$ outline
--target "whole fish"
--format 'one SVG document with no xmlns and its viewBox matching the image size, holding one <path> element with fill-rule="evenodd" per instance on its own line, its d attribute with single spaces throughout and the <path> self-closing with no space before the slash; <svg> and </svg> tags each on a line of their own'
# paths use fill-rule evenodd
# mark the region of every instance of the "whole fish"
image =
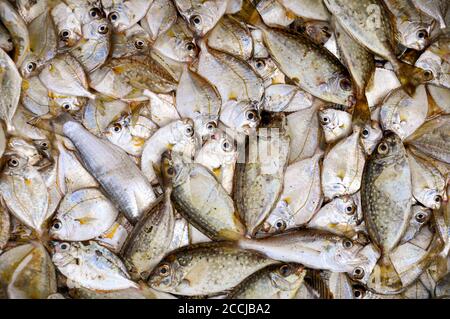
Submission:
<svg viewBox="0 0 450 319">
<path fill-rule="evenodd" d="M 284 175 L 283 190 L 276 205 L 262 225 L 260 232 L 265 233 L 278 233 L 289 229 L 307 224 L 317 211 L 322 203 L 322 194 L 320 180 L 320 162 L 323 156 L 320 151 L 319 153 L 310 158 L 302 160 L 288 166 Z"/>
<path fill-rule="evenodd" d="M 56 273 L 50 257 L 43 245 L 37 242 L 30 242 L 11 249 L 4 253 L 0 257 L 0 287 L 10 299 L 44 299 L 57 292 Z"/>
<path fill-rule="evenodd" d="M 20 97 L 21 88 L 22 84 L 22 79 L 18 71 L 16 66 L 7 53 L 0 49 L 0 87 L 2 93 L 0 99 L 0 118 L 5 121 L 7 127 L 7 131 L 13 130 L 13 126 L 12 121 L 14 115 L 17 109 Z"/>
<path fill-rule="evenodd" d="M 165 153 L 163 157 L 162 170 L 164 181 L 173 188 L 171 197 L 174 205 L 178 212 L 203 233 L 213 240 L 228 239 L 237 239 L 244 235 L 245 229 L 238 217 L 232 198 L 206 167 L 196 163 L 186 162 L 179 156 L 174 153 L 170 155 Z"/>
<path fill-rule="evenodd" d="M 66 122 L 62 125 L 62 130 L 65 136 L 73 143 L 82 162 L 87 171 L 92 174 L 102 187 L 105 192 L 110 198 L 127 217 L 131 223 L 135 223 L 152 205 L 156 198 L 155 194 L 150 184 L 136 165 L 126 153 L 116 146 L 105 140 L 100 139 L 88 131 L 79 123 L 70 119 L 66 118 Z M 96 155 L 100 153 L 104 155 L 100 157 Z"/>
<path fill-rule="evenodd" d="M 122 254 L 127 268 L 132 278 L 135 280 L 141 279 L 146 280 L 152 270 L 170 250 L 172 241 L 175 234 L 175 213 L 170 198 L 171 190 L 167 188 L 165 194 L 145 217 L 136 225 L 122 250 Z"/>
<path fill-rule="evenodd" d="M 424 82 L 432 79 L 432 75 L 410 65 L 397 59 L 395 53 L 393 44 L 394 40 L 393 27 L 389 19 L 389 14 L 380 0 L 365 0 L 361 1 L 349 0 L 324 0 L 324 4 L 333 15 L 342 28 L 353 38 L 369 50 L 375 54 L 382 57 L 391 63 L 399 80 L 407 92 L 411 95 L 414 91 L 416 86 Z"/>
<path fill-rule="evenodd" d="M 62 199 L 49 233 L 55 239 L 67 241 L 84 241 L 93 239 L 105 232 L 112 226 L 118 215 L 118 211 L 110 200 L 109 200 L 97 189 L 92 188 L 90 189 L 82 189 L 67 195 Z"/>
<path fill-rule="evenodd" d="M 387 132 L 368 160 L 364 168 L 361 189 L 361 201 L 368 233 L 373 243 L 380 249 L 382 255 L 372 274 L 369 283 L 373 286 L 380 287 L 389 292 L 394 293 L 402 288 L 402 282 L 392 263 L 389 255 L 396 247 L 406 231 L 411 215 L 412 193 L 411 172 L 405 149 L 399 136 L 392 132 Z"/>
<path fill-rule="evenodd" d="M 303 279 L 306 273 L 306 271 L 302 265 L 294 264 L 276 264 L 267 267 L 256 272 L 250 276 L 233 289 L 227 296 L 227 298 L 232 299 L 293 299 L 299 288 L 303 283 Z"/>
<path fill-rule="evenodd" d="M 272 119 L 271 123 L 258 129 L 257 133 L 250 136 L 246 149 L 245 159 L 237 163 L 235 172 L 233 192 L 233 196 L 239 213 L 245 222 L 250 236 L 254 235 L 260 225 L 264 221 L 275 206 L 283 188 L 283 179 L 287 164 L 289 155 L 289 144 L 290 140 L 286 128 L 286 118 L 282 115 L 281 117 Z"/>
<path fill-rule="evenodd" d="M 174 251 L 164 258 L 152 272 L 149 278 L 148 282 L 150 286 L 158 290 L 178 295 L 191 296 L 214 295 L 224 292 L 234 287 L 250 275 L 259 270 L 269 265 L 277 263 L 277 261 L 264 257 L 259 254 L 249 250 L 240 249 L 231 243 L 225 242 L 220 243 L 215 242 L 213 243 L 204 243 L 184 247 Z"/>
<path fill-rule="evenodd" d="M 450 115 L 443 115 L 426 122 L 413 133 L 406 141 L 406 143 L 411 145 L 425 154 L 445 163 L 450 164 L 450 149 L 449 145 L 450 141 Z"/>
<path fill-rule="evenodd" d="M 143 148 L 141 160 L 141 169 L 143 173 L 151 183 L 156 183 L 158 175 L 162 156 L 165 151 L 170 150 L 181 153 L 188 158 L 192 157 L 194 152 L 196 141 L 194 128 L 192 120 L 188 119 L 175 121 L 161 128 L 154 133 L 151 138 L 146 141 Z"/>
<path fill-rule="evenodd" d="M 85 245 L 78 242 L 69 243 L 67 242 L 57 242 L 55 245 L 52 260 L 57 269 L 66 277 L 78 285 L 88 289 L 104 291 L 117 290 L 131 288 L 138 288 L 137 284 L 131 281 L 124 265 L 121 260 L 107 249 L 92 241 Z"/>
</svg>

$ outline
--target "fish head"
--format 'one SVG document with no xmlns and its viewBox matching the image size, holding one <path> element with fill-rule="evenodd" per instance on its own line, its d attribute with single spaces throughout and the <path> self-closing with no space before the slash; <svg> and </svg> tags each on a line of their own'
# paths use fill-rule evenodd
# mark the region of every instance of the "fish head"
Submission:
<svg viewBox="0 0 450 319">
<path fill-rule="evenodd" d="M 423 23 L 416 23 L 412 21 L 408 21 L 408 23 L 403 23 L 398 26 L 398 32 L 402 39 L 402 43 L 407 47 L 416 50 L 421 51 L 430 44 L 430 35 L 431 27 L 423 25 Z"/>
<path fill-rule="evenodd" d="M 54 96 L 52 98 L 58 108 L 65 112 L 70 112 L 68 113 L 73 114 L 81 110 L 82 107 L 86 104 L 87 100 L 87 99 L 83 97 L 71 96 Z"/>
<path fill-rule="evenodd" d="M 383 132 L 378 122 L 374 121 L 369 122 L 371 123 L 366 123 L 362 129 L 361 131 L 360 140 L 364 150 L 367 155 L 371 155 L 374 150 L 379 143 L 383 136 Z"/>
<path fill-rule="evenodd" d="M 295 216 L 290 209 L 288 201 L 284 200 L 280 200 L 277 205 L 274 209 L 266 219 L 259 227 L 256 231 L 255 237 L 265 237 L 276 234 L 281 233 L 291 228 L 295 227 Z"/>
<path fill-rule="evenodd" d="M 41 155 L 47 159 L 52 159 L 52 144 L 50 140 L 46 139 L 40 139 L 38 140 L 33 140 L 33 144 Z"/>
<path fill-rule="evenodd" d="M 66 220 L 58 219 L 58 218 L 53 220 L 51 226 L 49 230 L 50 237 L 55 239 L 58 240 L 63 240 L 69 237 L 73 230 L 73 228 L 70 220 Z"/>
<path fill-rule="evenodd" d="M 323 109 L 319 111 L 319 119 L 321 124 L 323 128 L 329 130 L 333 130 L 339 123 L 338 115 L 338 111 L 334 109 L 330 108 L 326 108 L 328 109 Z"/>
<path fill-rule="evenodd" d="M 108 19 L 114 28 L 116 32 L 122 32 L 128 29 L 134 25 L 145 16 L 150 6 L 152 1 L 144 0 L 135 0 L 131 1 L 123 0 L 101 0 L 102 7 Z"/>
<path fill-rule="evenodd" d="M 306 273 L 306 270 L 304 266 L 300 264 L 289 263 L 289 264 L 274 265 L 272 270 L 269 274 L 272 286 L 279 289 L 283 291 L 288 291 L 293 289 L 302 282 L 304 277 Z"/>
<path fill-rule="evenodd" d="M 115 144 L 119 143 L 121 141 L 127 143 L 127 142 L 131 142 L 132 138 L 132 137 L 129 126 L 130 124 L 130 118 L 129 116 L 125 116 L 116 121 L 115 121 L 109 125 L 104 133 L 105 137 L 109 140 Z"/>
<path fill-rule="evenodd" d="M 28 159 L 25 157 L 17 153 L 8 153 L 3 156 L 2 160 L 3 164 L 2 166 L 3 170 L 3 174 L 12 176 L 13 175 L 22 175 L 24 171 L 27 168 L 28 164 Z"/>
<path fill-rule="evenodd" d="M 190 29 L 193 31 L 196 37 L 202 37 L 212 29 L 217 23 L 221 19 L 225 12 L 227 7 L 227 1 L 217 0 L 211 0 L 209 1 L 200 1 L 203 3 L 197 3 L 189 7 L 189 9 L 182 13 L 186 19 Z M 188 2 L 184 0 L 176 1 L 178 8 L 180 2 Z"/>
<path fill-rule="evenodd" d="M 362 221 L 362 216 L 359 216 L 357 203 L 355 202 L 351 196 L 343 196 L 335 199 L 336 215 L 337 220 L 341 221 L 353 228 L 359 225 Z"/>
<path fill-rule="evenodd" d="M 77 259 L 79 246 L 79 243 L 73 242 L 74 243 L 64 242 L 52 242 L 53 247 L 53 251 L 52 260 L 56 267 L 65 267 L 70 264 L 77 263 Z"/>
<path fill-rule="evenodd" d="M 350 108 L 356 104 L 356 93 L 355 86 L 350 76 L 347 72 L 336 72 L 323 84 L 319 87 L 323 92 L 324 95 L 329 95 L 329 100 L 339 104 L 344 105 Z"/>
<path fill-rule="evenodd" d="M 155 267 L 151 273 L 148 280 L 149 285 L 155 289 L 167 292 L 173 292 L 177 291 L 177 287 L 184 285 L 187 281 L 185 278 L 189 272 L 190 268 L 190 261 L 193 259 L 190 256 L 182 254 L 175 254 L 169 256 Z"/>
<path fill-rule="evenodd" d="M 32 165 L 36 165 L 43 159 L 42 155 L 33 143 L 33 141 L 27 141 L 23 139 L 16 137 L 11 137 L 8 143 L 8 152 L 16 153 L 22 157 L 26 158 L 27 164 Z"/>
<path fill-rule="evenodd" d="M 19 70 L 23 78 L 27 79 L 34 76 L 38 75 L 45 65 L 45 63 L 39 59 L 32 53 L 30 53 L 24 60 L 22 64 L 20 65 Z"/>
<path fill-rule="evenodd" d="M 400 160 L 406 156 L 406 151 L 403 145 L 401 138 L 395 133 L 391 131 L 386 131 L 383 137 L 372 154 L 375 162 L 388 164 Z"/>
<path fill-rule="evenodd" d="M 108 20 L 104 18 L 99 18 L 101 19 L 96 19 L 91 21 L 88 23 L 83 25 L 82 28 L 82 33 L 83 39 L 82 41 L 92 40 L 96 40 L 100 41 L 101 40 L 107 39 L 109 40 L 112 33 L 111 27 L 110 26 Z"/>
</svg>

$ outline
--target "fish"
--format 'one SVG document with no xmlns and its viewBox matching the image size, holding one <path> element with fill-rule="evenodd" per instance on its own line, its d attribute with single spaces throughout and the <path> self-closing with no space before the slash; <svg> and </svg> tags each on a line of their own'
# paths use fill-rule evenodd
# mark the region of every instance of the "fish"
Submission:
<svg viewBox="0 0 450 319">
<path fill-rule="evenodd" d="M 283 190 L 275 206 L 262 225 L 259 231 L 263 234 L 270 234 L 282 232 L 292 228 L 298 227 L 307 224 L 319 209 L 323 201 L 320 180 L 320 166 L 323 154 L 319 152 L 312 157 L 299 161 L 288 166 L 284 175 Z"/>
<path fill-rule="evenodd" d="M 280 4 L 284 6 L 287 9 L 293 12 L 297 16 L 304 18 L 306 20 L 310 20 L 329 21 L 330 15 L 327 9 L 323 3 L 312 0 L 301 1 L 293 0 L 279 0 Z"/>
<path fill-rule="evenodd" d="M 322 269 L 337 272 L 348 273 L 352 278 L 360 280 L 368 275 L 374 263 L 373 258 L 369 258 L 366 254 L 366 247 L 350 239 L 325 232 L 317 230 L 293 229 L 289 231 L 269 237 L 260 239 L 240 239 L 237 244 L 240 248 L 258 252 L 269 258 L 275 259 L 284 262 L 290 262 L 299 263 L 309 268 L 316 269 Z"/>
<path fill-rule="evenodd" d="M 377 0 L 366 0 L 362 1 L 346 0 L 324 0 L 324 4 L 336 19 L 339 24 L 349 35 L 374 54 L 382 57 L 391 63 L 397 76 L 403 87 L 408 94 L 413 94 L 416 86 L 427 81 L 432 80 L 432 75 L 410 65 L 397 59 L 393 45 L 394 39 L 394 31 L 393 26 L 389 18 L 389 13 L 382 3 Z"/>
<path fill-rule="evenodd" d="M 164 153 L 162 161 L 162 171 L 164 183 L 170 185 L 172 188 L 171 198 L 175 207 L 178 212 L 205 235 L 214 240 L 232 240 L 244 236 L 245 228 L 238 215 L 232 198 L 217 180 L 213 173 L 201 164 L 184 161 L 180 155 Z"/>
<path fill-rule="evenodd" d="M 159 36 L 153 44 L 152 48 L 161 54 L 177 62 L 190 63 L 197 57 L 198 52 L 198 48 L 195 42 L 193 33 L 182 19 L 178 19 L 167 31 Z"/>
<path fill-rule="evenodd" d="M 409 2 L 405 3 L 401 1 L 393 0 L 383 0 L 387 8 L 392 15 L 392 19 L 394 22 L 396 37 L 399 43 L 400 43 L 406 47 L 420 51 L 427 47 L 430 42 L 429 38 L 433 23 L 433 19 L 426 15 L 424 15 Z"/>
<path fill-rule="evenodd" d="M 361 223 L 363 222 L 363 218 L 360 205 L 359 207 L 355 197 L 346 195 L 346 196 L 337 197 L 324 205 L 312 218 L 307 224 L 308 228 L 323 230 L 338 235 L 353 239 L 357 238 L 358 234 L 361 230 Z"/>
<path fill-rule="evenodd" d="M 100 96 L 94 100 L 88 100 L 82 112 L 82 123 L 84 127 L 97 136 L 101 136 L 106 130 L 109 125 L 113 122 L 129 112 L 130 108 L 129 104 L 125 102 L 120 100 L 116 100 L 109 98 L 105 96 Z"/>
<path fill-rule="evenodd" d="M 407 229 L 411 216 L 412 194 L 411 169 L 406 155 L 406 151 L 399 136 L 392 132 L 387 132 L 365 165 L 361 184 L 361 201 L 365 222 L 370 239 L 380 250 L 382 255 L 369 280 L 369 286 L 391 293 L 395 293 L 403 287 L 401 279 L 394 267 L 389 255 L 398 244 Z"/>
<path fill-rule="evenodd" d="M 26 24 L 30 24 L 30 23 L 44 12 L 45 12 L 49 4 L 47 0 L 39 1 L 40 2 L 35 2 L 32 0 L 17 0 L 16 3 L 17 12 L 18 12 L 25 22 Z"/>
<path fill-rule="evenodd" d="M 129 154 L 133 156 L 141 156 L 144 148 L 145 142 L 160 128 L 149 119 L 143 116 L 126 115 L 115 121 L 108 126 L 104 135 L 112 143 L 120 147 Z"/>
<path fill-rule="evenodd" d="M 359 142 L 360 138 L 360 131 L 358 128 L 354 128 L 351 135 L 335 144 L 329 152 L 325 154 L 322 167 L 321 180 L 323 192 L 326 199 L 332 199 L 339 196 L 346 195 L 350 195 L 355 193 L 361 188 L 361 181 L 366 160 L 364 152 Z M 345 161 L 341 160 L 345 158 Z"/>
<path fill-rule="evenodd" d="M 92 188 L 78 190 L 72 193 L 66 194 L 59 205 L 57 213 L 51 225 L 49 233 L 52 238 L 64 241 L 84 241 L 91 240 L 105 232 L 112 226 L 119 213 L 117 209 L 110 200 L 105 197 L 98 189 Z"/>
<path fill-rule="evenodd" d="M 255 133 L 259 124 L 261 119 L 256 104 L 250 101 L 228 101 L 222 104 L 220 115 L 220 121 L 226 126 L 231 129 L 235 131 L 246 135 L 250 135 Z"/>
<path fill-rule="evenodd" d="M 6 28 L 10 34 L 12 42 L 14 49 L 14 53 L 12 59 L 16 65 L 20 67 L 24 61 L 27 55 L 30 51 L 30 38 L 27 26 L 25 22 L 9 1 L 3 0 L 0 3 L 0 20 Z"/>
<path fill-rule="evenodd" d="M 67 117 L 60 122 L 65 122 L 62 126 L 62 131 L 67 138 L 72 142 L 83 165 L 86 169 L 99 183 L 104 191 L 127 217 L 130 222 L 134 223 L 149 209 L 156 199 L 156 196 L 150 184 L 138 167 L 126 153 L 118 147 L 106 140 L 100 139 L 88 131 L 79 123 Z M 105 155 L 101 157 L 97 156 L 100 152 Z"/>
<path fill-rule="evenodd" d="M 428 208 L 424 207 L 420 205 L 413 205 L 411 209 L 412 209 L 412 214 L 409 223 L 408 227 L 400 242 L 400 244 L 406 243 L 414 239 L 431 218 L 432 211 Z"/>
<path fill-rule="evenodd" d="M 410 145 L 427 155 L 444 163 L 450 164 L 450 155 L 448 143 L 450 142 L 449 133 L 450 115 L 442 115 L 426 122 L 407 138 L 406 144 Z"/>
<path fill-rule="evenodd" d="M 171 244 L 175 234 L 175 226 L 176 222 L 175 211 L 171 202 L 171 190 L 167 188 L 165 194 L 158 201 L 158 202 L 152 209 L 136 226 L 122 249 L 122 254 L 126 266 L 132 278 L 135 280 L 141 279 L 146 280 L 153 269 L 171 249 Z"/>
<path fill-rule="evenodd" d="M 240 216 L 245 222 L 249 236 L 254 236 L 258 228 L 264 221 L 275 206 L 282 192 L 283 188 L 284 173 L 288 164 L 289 148 L 290 141 L 286 127 L 286 116 L 271 119 L 268 125 L 262 126 L 258 129 L 257 133 L 252 135 L 248 140 L 245 151 L 245 158 L 238 160 L 235 171 L 233 191 L 233 197 Z"/>
<path fill-rule="evenodd" d="M 170 150 L 173 152 L 178 152 L 189 158 L 193 157 L 195 149 L 196 141 L 193 121 L 189 119 L 175 121 L 161 128 L 154 133 L 151 138 L 146 141 L 143 148 L 141 159 L 141 168 L 142 172 L 149 182 L 155 184 L 157 183 L 158 174 L 162 156 L 165 151 Z"/>
<path fill-rule="evenodd" d="M 218 22 L 226 12 L 228 7 L 228 1 L 218 0 L 195 0 L 191 1 L 183 0 L 174 0 L 175 4 L 179 13 L 186 21 L 191 29 L 197 37 L 202 37 L 210 31 Z"/>
<path fill-rule="evenodd" d="M 329 109 L 320 110 L 318 114 L 321 126 L 324 133 L 324 138 L 327 143 L 332 144 L 348 136 L 352 133 L 353 129 L 352 124 L 352 115 L 349 113 L 344 111 L 338 110 L 331 108 L 327 108 Z"/>
<path fill-rule="evenodd" d="M 381 106 L 380 113 L 380 123 L 384 131 L 389 130 L 395 132 L 400 138 L 404 139 L 413 133 L 426 121 L 428 110 L 427 92 L 426 94 L 425 86 L 421 85 L 416 90 L 413 96 L 409 96 L 400 88 L 393 91 L 388 95 Z"/>
<path fill-rule="evenodd" d="M 371 155 L 379 143 L 383 135 L 383 132 L 378 122 L 373 120 L 364 125 L 361 131 L 361 135 L 360 142 L 366 154 L 367 155 Z"/>
<path fill-rule="evenodd" d="M 0 23 L 0 48 L 6 52 L 9 52 L 13 50 L 14 49 L 11 37 L 7 29 Z"/>
<path fill-rule="evenodd" d="M 203 138 L 206 138 L 212 134 L 213 134 L 217 126 L 222 105 L 222 100 L 220 95 L 216 88 L 206 79 L 186 67 L 182 75 L 178 84 L 176 98 L 176 108 L 181 117 L 193 119 L 195 132 Z"/>
<path fill-rule="evenodd" d="M 113 33 L 111 37 L 111 41 L 110 56 L 113 58 L 117 58 L 128 57 L 139 54 L 149 54 L 151 47 L 151 39 L 149 34 L 138 23 L 136 25 L 125 31 L 121 33 Z"/>
<path fill-rule="evenodd" d="M 69 54 L 62 54 L 57 56 L 48 62 L 39 74 L 39 78 L 46 88 L 59 94 L 64 95 L 71 95 L 90 98 L 94 100 L 97 96 L 89 91 L 88 79 L 82 66 L 76 59 Z"/>
<path fill-rule="evenodd" d="M 274 264 L 260 270 L 251 275 L 237 286 L 228 294 L 226 298 L 231 299 L 293 299 L 297 292 L 300 286 L 304 284 L 303 279 L 306 273 L 305 269 L 302 265 L 294 264 Z"/>
<path fill-rule="evenodd" d="M 293 23 L 295 19 L 295 15 L 290 11 L 285 8 L 279 1 L 275 0 L 262 0 L 257 2 L 256 8 L 262 19 L 267 26 L 274 27 L 286 27 Z"/>
<path fill-rule="evenodd" d="M 104 291 L 109 291 L 132 288 L 138 288 L 138 285 L 129 279 L 129 275 L 122 261 L 107 249 L 93 241 L 91 241 L 86 244 L 78 242 L 56 242 L 54 248 L 54 252 L 52 256 L 52 260 L 57 269 L 66 277 L 78 285 L 88 289 Z"/>
<path fill-rule="evenodd" d="M 12 122 L 13 117 L 17 109 L 19 103 L 22 84 L 22 78 L 16 66 L 6 52 L 0 49 L 0 72 L 1 88 L 2 94 L 0 98 L 0 118 L 5 121 L 7 127 L 7 131 L 14 130 Z"/>
<path fill-rule="evenodd" d="M 115 1 L 111 0 L 101 0 L 102 9 L 108 19 L 116 32 L 122 32 L 128 29 L 137 24 L 140 20 L 144 18 L 151 4 L 151 1 L 145 0 L 132 0 L 134 1 L 126 0 Z"/>
<path fill-rule="evenodd" d="M 263 79 L 265 88 L 266 88 L 274 84 L 281 84 L 285 83 L 286 79 L 285 75 L 281 72 L 274 61 L 270 58 L 263 59 L 250 59 L 249 62 L 252 67 L 257 74 Z M 303 90 L 298 90 L 296 91 L 300 92 Z"/>
<path fill-rule="evenodd" d="M 34 241 L 29 242 L 15 247 L 3 253 L 0 257 L 0 286 L 9 299 L 44 299 L 57 292 L 57 282 L 55 268 L 47 251 L 41 243 Z"/>
<path fill-rule="evenodd" d="M 150 36 L 152 40 L 156 40 L 160 34 L 162 34 L 169 30 L 173 24 L 177 21 L 177 10 L 173 2 L 169 0 L 153 0 L 150 5 L 149 9 L 144 17 L 140 22 L 142 26 L 147 32 Z"/>
<path fill-rule="evenodd" d="M 82 36 L 82 28 L 80 20 L 78 20 L 77 16 L 72 8 L 65 3 L 64 2 L 60 2 L 51 9 L 51 14 L 56 30 L 58 37 L 58 47 L 63 49 L 70 48 L 76 45 L 80 40 Z"/>
<path fill-rule="evenodd" d="M 225 15 L 216 25 L 207 36 L 207 43 L 210 48 L 230 54 L 245 61 L 250 59 L 252 57 L 253 49 L 253 41 L 249 29 L 241 22 L 231 16 Z"/>
<path fill-rule="evenodd" d="M 216 295 L 231 289 L 237 285 L 250 275 L 259 270 L 265 267 L 278 262 L 252 251 L 238 248 L 233 243 L 227 242 L 214 242 L 212 243 L 204 243 L 192 245 L 180 248 L 167 255 L 155 268 L 152 272 L 148 280 L 149 286 L 158 290 L 176 295 L 191 296 Z"/>
</svg>

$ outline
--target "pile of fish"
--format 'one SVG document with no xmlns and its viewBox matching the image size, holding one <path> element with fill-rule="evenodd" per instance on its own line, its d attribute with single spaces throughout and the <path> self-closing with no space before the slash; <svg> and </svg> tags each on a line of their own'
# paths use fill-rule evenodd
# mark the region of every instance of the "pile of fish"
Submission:
<svg viewBox="0 0 450 319">
<path fill-rule="evenodd" d="M 410 298 L 450 298 L 450 187 L 450 16 L 446 0 L 41 0 L 0 1 L 0 298 L 333 298 L 337 299 Z"/>
</svg>

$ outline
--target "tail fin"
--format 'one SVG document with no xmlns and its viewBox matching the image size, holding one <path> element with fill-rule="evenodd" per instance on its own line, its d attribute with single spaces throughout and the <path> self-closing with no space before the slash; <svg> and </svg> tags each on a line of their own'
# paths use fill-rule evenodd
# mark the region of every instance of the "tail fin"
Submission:
<svg viewBox="0 0 450 319">
<path fill-rule="evenodd" d="M 258 11 L 256 9 L 256 4 L 260 1 L 250 0 L 244 0 L 242 6 L 242 8 L 240 12 L 233 16 L 237 17 L 247 23 L 255 26 L 259 26 L 263 25 L 263 23 Z"/>
<path fill-rule="evenodd" d="M 364 94 L 360 94 L 360 96 L 358 96 L 357 101 L 354 107 L 353 114 L 353 118 L 352 120 L 354 124 L 362 127 L 363 126 L 370 121 L 371 117 L 371 114 L 367 99 Z"/>
<path fill-rule="evenodd" d="M 370 275 L 368 283 L 368 287 L 378 293 L 387 294 L 396 294 L 402 290 L 403 286 L 401 279 L 388 255 L 382 255 L 378 261 Z"/>
<path fill-rule="evenodd" d="M 400 61 L 394 66 L 395 72 L 405 91 L 407 93 L 411 96 L 414 94 L 417 86 L 433 79 L 433 76 L 431 72 Z"/>
</svg>

